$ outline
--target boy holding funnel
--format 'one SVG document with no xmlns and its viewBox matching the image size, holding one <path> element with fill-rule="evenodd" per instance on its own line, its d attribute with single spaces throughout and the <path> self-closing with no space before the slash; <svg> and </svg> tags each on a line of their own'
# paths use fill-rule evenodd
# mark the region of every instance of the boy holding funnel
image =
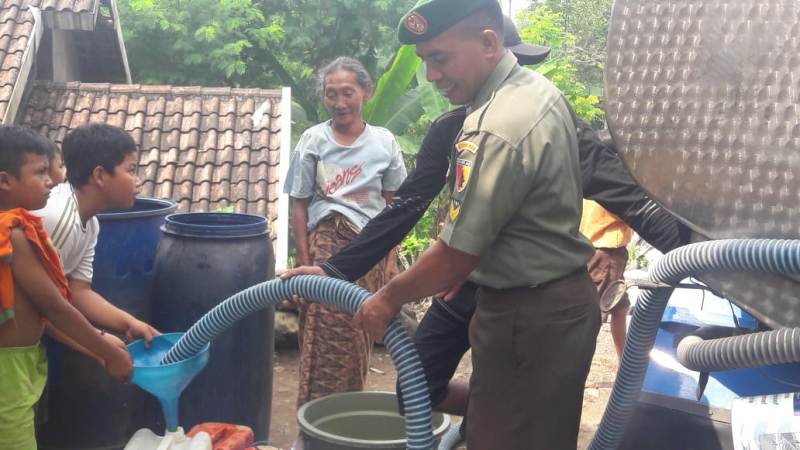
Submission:
<svg viewBox="0 0 800 450">
<path fill-rule="evenodd" d="M 89 124 L 75 129 L 67 134 L 62 145 L 63 161 L 67 170 L 67 182 L 55 187 L 44 209 L 34 212 L 43 219 L 45 227 L 61 259 L 75 306 L 96 326 L 119 333 L 129 341 L 140 337 L 149 343 L 153 336 L 159 334 L 155 329 L 115 306 L 91 289 L 94 253 L 99 231 L 99 225 L 96 214 L 109 208 L 131 208 L 139 191 L 139 180 L 137 174 L 137 148 L 135 142 L 124 130 L 105 124 Z"/>
</svg>

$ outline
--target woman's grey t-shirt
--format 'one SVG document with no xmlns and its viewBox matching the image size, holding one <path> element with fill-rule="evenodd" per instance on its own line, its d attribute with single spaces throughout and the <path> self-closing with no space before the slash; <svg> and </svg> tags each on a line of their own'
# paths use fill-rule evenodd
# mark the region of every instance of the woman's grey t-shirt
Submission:
<svg viewBox="0 0 800 450">
<path fill-rule="evenodd" d="M 360 229 L 386 206 L 382 191 L 396 191 L 406 177 L 406 171 L 399 145 L 389 130 L 367 124 L 361 135 L 349 146 L 336 143 L 330 120 L 309 128 L 303 133 L 293 152 L 284 187 L 284 192 L 295 198 L 311 198 L 308 211 L 308 230 L 312 230 L 323 218 L 333 212 L 341 213 Z"/>
</svg>

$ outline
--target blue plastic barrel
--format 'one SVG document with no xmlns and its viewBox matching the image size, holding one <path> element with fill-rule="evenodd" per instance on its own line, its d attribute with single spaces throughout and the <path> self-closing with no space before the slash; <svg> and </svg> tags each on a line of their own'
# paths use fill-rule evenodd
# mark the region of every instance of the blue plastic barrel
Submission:
<svg viewBox="0 0 800 450">
<path fill-rule="evenodd" d="M 97 215 L 101 226 L 96 250 L 94 266 L 93 289 L 110 300 L 117 306 L 145 321 L 149 320 L 154 275 L 154 263 L 157 249 L 161 236 L 161 228 L 167 216 L 176 210 L 177 205 L 172 201 L 147 198 L 138 199 L 133 208 L 124 210 L 109 210 Z"/>
<path fill-rule="evenodd" d="M 156 259 L 153 313 L 153 323 L 163 332 L 184 332 L 214 306 L 241 290 L 274 277 L 274 260 L 267 220 L 261 216 L 220 213 L 183 213 L 168 216 L 163 228 L 163 235 Z M 257 440 L 268 439 L 272 390 L 272 369 L 274 316 L 271 308 L 252 315 L 237 323 L 212 342 L 208 365 L 185 390 L 181 398 L 179 423 L 185 430 L 203 422 L 222 422 L 250 426 Z"/>
<path fill-rule="evenodd" d="M 136 429 L 153 425 L 160 410 L 156 401 L 133 385 L 124 385 L 112 379 L 93 360 L 49 340 L 47 344 L 50 374 L 44 400 L 39 416 L 38 439 L 40 449 L 58 450 L 77 449 L 121 449 Z M 168 214 L 175 212 L 176 204 L 171 201 L 140 197 L 130 209 L 105 211 L 97 216 L 100 223 L 100 232 L 95 250 L 94 269 L 92 288 L 117 307 L 146 322 L 152 321 L 150 311 L 154 273 L 154 261 L 161 234 L 160 228 Z"/>
</svg>

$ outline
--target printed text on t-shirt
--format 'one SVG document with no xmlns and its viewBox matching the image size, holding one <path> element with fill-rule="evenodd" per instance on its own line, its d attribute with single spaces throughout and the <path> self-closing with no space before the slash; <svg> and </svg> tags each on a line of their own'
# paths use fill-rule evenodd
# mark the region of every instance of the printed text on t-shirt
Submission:
<svg viewBox="0 0 800 450">
<path fill-rule="evenodd" d="M 362 163 L 343 170 L 330 182 L 325 186 L 325 195 L 331 196 L 342 187 L 351 184 L 362 172 Z"/>
</svg>

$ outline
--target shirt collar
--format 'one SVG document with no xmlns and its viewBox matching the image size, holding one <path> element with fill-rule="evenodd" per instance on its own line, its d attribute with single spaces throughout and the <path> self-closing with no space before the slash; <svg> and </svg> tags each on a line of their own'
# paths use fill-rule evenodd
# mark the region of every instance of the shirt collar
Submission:
<svg viewBox="0 0 800 450">
<path fill-rule="evenodd" d="M 500 60 L 490 75 L 481 87 L 473 100 L 467 107 L 467 113 L 469 114 L 482 106 L 491 98 L 494 93 L 508 77 L 517 65 L 517 59 L 511 51 L 506 51 L 504 55 Z"/>
</svg>

